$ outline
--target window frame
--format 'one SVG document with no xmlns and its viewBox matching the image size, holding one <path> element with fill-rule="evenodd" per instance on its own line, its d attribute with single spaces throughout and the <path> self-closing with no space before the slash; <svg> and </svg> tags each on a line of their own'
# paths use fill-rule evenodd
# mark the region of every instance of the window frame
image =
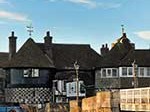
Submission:
<svg viewBox="0 0 150 112">
<path fill-rule="evenodd" d="M 139 67 L 138 71 L 139 69 L 138 74 L 138 76 L 141 77 L 146 77 L 148 75 L 146 74 L 145 73 L 145 68 L 143 67 Z M 141 75 L 141 72 L 143 68 L 143 75 Z"/>
<path fill-rule="evenodd" d="M 128 77 L 133 76 L 133 68 L 131 67 L 127 67 L 127 76 L 130 76 Z M 131 70 L 131 71 L 130 72 L 130 70 Z M 130 75 L 130 73 L 131 73 L 131 74 Z"/>
<path fill-rule="evenodd" d="M 40 76 L 40 70 L 38 69 L 33 69 L 29 68 L 27 69 L 23 69 L 23 77 L 26 78 L 39 78 Z M 39 75 L 34 75 L 37 74 Z"/>
<path fill-rule="evenodd" d="M 122 74 L 121 75 L 122 77 L 127 77 L 128 76 L 128 70 L 127 70 L 127 67 L 122 67 L 122 71 L 121 72 Z M 126 69 L 126 72 L 124 73 L 124 70 L 123 69 Z M 125 74 L 125 75 L 124 75 Z"/>
<path fill-rule="evenodd" d="M 150 67 L 147 67 L 147 71 L 146 76 L 149 77 L 150 77 Z M 148 74 L 149 72 L 149 76 Z"/>
<path fill-rule="evenodd" d="M 118 76 L 118 69 L 116 68 L 102 68 L 101 71 L 101 78 L 117 78 Z M 117 75 L 113 76 L 113 70 L 117 71 L 116 72 L 116 74 Z M 105 71 L 105 72 L 104 73 L 104 71 Z"/>
</svg>

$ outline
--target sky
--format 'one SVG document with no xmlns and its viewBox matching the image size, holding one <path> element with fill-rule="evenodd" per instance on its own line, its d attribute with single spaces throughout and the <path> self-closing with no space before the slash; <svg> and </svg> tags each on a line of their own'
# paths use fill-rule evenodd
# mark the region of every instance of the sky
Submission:
<svg viewBox="0 0 150 112">
<path fill-rule="evenodd" d="M 111 43 L 115 41 L 117 38 L 121 37 L 121 25 L 123 25 L 126 33 L 131 42 L 135 43 L 137 49 L 149 49 L 150 47 L 150 0 L 0 0 L 0 52 L 4 52 L 8 51 L 8 37 L 11 35 L 11 31 L 14 31 L 16 36 L 18 37 L 17 42 L 18 49 L 29 37 L 26 26 L 32 24 L 33 28 L 32 38 L 37 42 L 43 42 L 43 38 L 45 35 L 46 31 L 50 31 L 53 38 L 53 43 L 84 44 L 90 44 L 93 49 L 99 52 L 102 44 L 108 43 L 109 47 L 111 47 Z"/>
</svg>

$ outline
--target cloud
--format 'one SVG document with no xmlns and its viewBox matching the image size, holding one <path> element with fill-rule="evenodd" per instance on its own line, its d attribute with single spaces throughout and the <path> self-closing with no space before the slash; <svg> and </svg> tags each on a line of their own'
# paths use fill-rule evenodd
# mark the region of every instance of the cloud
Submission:
<svg viewBox="0 0 150 112">
<path fill-rule="evenodd" d="M 0 4 L 6 4 L 12 6 L 13 6 L 9 1 L 5 0 L 0 0 Z"/>
<path fill-rule="evenodd" d="M 59 1 L 64 2 L 68 2 L 76 4 L 78 4 L 86 6 L 90 8 L 101 8 L 108 9 L 113 8 L 117 8 L 121 6 L 122 5 L 118 3 L 104 2 L 97 2 L 94 0 L 48 0 L 51 2 L 58 2 Z"/>
<path fill-rule="evenodd" d="M 77 4 L 87 5 L 88 6 L 93 8 L 97 7 L 97 6 L 96 2 L 89 0 L 64 0 L 70 2 Z"/>
<path fill-rule="evenodd" d="M 146 40 L 150 40 L 150 31 L 141 31 L 133 33 L 135 34 L 139 37 Z"/>
<path fill-rule="evenodd" d="M 13 20 L 21 22 L 25 22 L 30 21 L 27 17 L 27 16 L 17 13 L 10 12 L 6 11 L 0 10 L 0 18 L 2 19 Z"/>
<path fill-rule="evenodd" d="M 118 8 L 122 6 L 121 5 L 120 3 L 101 3 L 103 2 L 99 3 L 98 2 L 97 7 L 100 7 L 106 9 Z"/>
<path fill-rule="evenodd" d="M 7 1 L 5 0 L 0 0 L 0 3 L 7 3 Z"/>
</svg>

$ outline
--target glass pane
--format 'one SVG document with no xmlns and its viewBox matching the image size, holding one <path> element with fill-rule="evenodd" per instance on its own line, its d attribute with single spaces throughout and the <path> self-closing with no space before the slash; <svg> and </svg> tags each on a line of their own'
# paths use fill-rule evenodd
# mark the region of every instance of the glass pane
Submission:
<svg viewBox="0 0 150 112">
<path fill-rule="evenodd" d="M 147 70 L 147 76 L 150 76 L 150 67 L 148 67 Z"/>
<path fill-rule="evenodd" d="M 24 69 L 23 74 L 24 72 L 23 76 L 24 74 L 24 77 L 30 77 L 32 72 L 31 69 Z"/>
<path fill-rule="evenodd" d="M 144 68 L 140 68 L 140 74 L 138 75 L 143 76 L 144 76 Z"/>
<path fill-rule="evenodd" d="M 107 76 L 110 77 L 111 75 L 111 69 L 108 69 L 107 72 Z"/>
<path fill-rule="evenodd" d="M 128 75 L 132 75 L 132 68 L 128 68 Z"/>
<path fill-rule="evenodd" d="M 102 71 L 102 76 L 105 77 L 106 77 L 106 70 L 104 68 Z"/>
<path fill-rule="evenodd" d="M 123 76 L 127 76 L 127 69 L 128 68 L 124 67 L 122 69 L 122 74 Z"/>
<path fill-rule="evenodd" d="M 32 77 L 39 77 L 39 69 L 32 69 Z"/>
<path fill-rule="evenodd" d="M 117 76 L 117 69 L 112 69 L 112 76 L 115 77 Z"/>
</svg>

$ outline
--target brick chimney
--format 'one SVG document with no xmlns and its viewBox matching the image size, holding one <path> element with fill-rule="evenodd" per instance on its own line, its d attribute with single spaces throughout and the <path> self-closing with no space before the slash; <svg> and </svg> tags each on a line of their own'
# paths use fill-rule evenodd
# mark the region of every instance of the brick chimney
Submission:
<svg viewBox="0 0 150 112">
<path fill-rule="evenodd" d="M 50 36 L 50 32 L 48 30 L 46 33 L 46 37 L 45 35 L 44 40 L 45 45 L 49 46 L 50 45 L 52 44 L 52 36 Z"/>
<path fill-rule="evenodd" d="M 102 56 L 108 53 L 109 51 L 108 44 L 103 45 L 105 44 L 103 44 L 100 50 Z"/>
<path fill-rule="evenodd" d="M 46 37 L 45 35 L 44 40 L 45 52 L 51 59 L 52 57 L 52 38 L 54 37 L 51 36 L 49 31 L 47 31 L 46 33 Z"/>
<path fill-rule="evenodd" d="M 9 40 L 9 60 L 11 60 L 11 58 L 15 55 L 16 51 L 16 42 L 17 38 L 18 37 L 14 36 L 14 32 L 12 30 L 11 35 L 9 38 L 8 36 Z"/>
</svg>

